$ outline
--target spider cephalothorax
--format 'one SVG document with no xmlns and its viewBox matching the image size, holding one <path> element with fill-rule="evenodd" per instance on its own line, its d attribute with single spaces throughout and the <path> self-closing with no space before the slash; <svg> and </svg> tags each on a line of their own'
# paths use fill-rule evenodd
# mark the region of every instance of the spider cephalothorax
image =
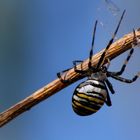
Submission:
<svg viewBox="0 0 140 140">
<path fill-rule="evenodd" d="M 132 44 L 132 48 L 131 48 L 129 53 L 121 68 L 121 70 L 117 72 L 113 72 L 109 71 L 108 70 L 110 63 L 110 62 L 109 58 L 104 58 L 109 48 L 113 42 L 119 28 L 121 22 L 123 18 L 125 11 L 125 9 L 120 19 L 116 29 L 114 33 L 107 46 L 102 54 L 96 67 L 93 67 L 91 62 L 92 62 L 93 49 L 95 36 L 96 29 L 97 25 L 97 20 L 95 23 L 91 48 L 89 55 L 89 57 L 88 70 L 82 70 L 82 65 L 83 61 L 79 60 L 73 61 L 74 67 L 75 72 L 82 74 L 84 74 L 88 79 L 77 86 L 72 97 L 72 105 L 73 109 L 78 115 L 85 116 L 90 115 L 98 111 L 103 105 L 105 103 L 109 106 L 111 106 L 112 105 L 109 94 L 108 89 L 110 90 L 113 95 L 115 92 L 111 83 L 109 82 L 108 77 L 121 81 L 121 82 L 130 83 L 134 82 L 140 76 L 140 72 L 139 72 L 131 79 L 122 78 L 120 75 L 123 73 L 126 67 L 127 63 L 132 55 L 134 51 L 133 46 L 138 44 L 137 43 L 136 41 L 137 39 L 135 34 L 135 30 L 133 30 L 134 36 L 134 40 L 135 44 Z M 60 78 L 62 82 L 70 82 L 70 81 L 66 79 L 66 74 L 63 79 L 60 74 L 69 70 L 68 68 L 67 70 L 65 70 L 60 73 L 57 73 L 58 77 Z M 78 69 L 76 64 L 80 62 L 81 64 L 81 69 Z M 108 61 L 106 65 L 104 63 L 105 59 L 109 60 Z"/>
</svg>

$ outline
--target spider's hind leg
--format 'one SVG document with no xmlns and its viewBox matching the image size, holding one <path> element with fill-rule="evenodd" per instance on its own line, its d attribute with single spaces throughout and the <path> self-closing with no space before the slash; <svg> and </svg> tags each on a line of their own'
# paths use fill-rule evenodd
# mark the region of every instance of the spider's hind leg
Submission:
<svg viewBox="0 0 140 140">
<path fill-rule="evenodd" d="M 107 94 L 107 98 L 106 102 L 105 102 L 107 106 L 112 106 L 112 103 L 108 92 Z"/>
<path fill-rule="evenodd" d="M 107 106 L 112 106 L 112 104 L 109 94 L 108 90 L 106 85 L 105 85 L 107 93 L 107 96 L 105 102 Z"/>
<path fill-rule="evenodd" d="M 116 93 L 115 92 L 112 85 L 108 79 L 106 79 L 105 82 L 107 85 L 112 94 Z"/>
</svg>

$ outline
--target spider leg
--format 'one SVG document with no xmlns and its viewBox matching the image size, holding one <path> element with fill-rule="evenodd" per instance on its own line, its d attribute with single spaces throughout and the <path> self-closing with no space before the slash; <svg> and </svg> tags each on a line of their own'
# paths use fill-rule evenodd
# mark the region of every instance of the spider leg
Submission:
<svg viewBox="0 0 140 140">
<path fill-rule="evenodd" d="M 107 97 L 105 101 L 105 102 L 107 106 L 112 106 L 111 100 L 109 94 L 108 90 L 106 85 L 105 84 L 107 93 Z"/>
<path fill-rule="evenodd" d="M 82 74 L 85 74 L 87 72 L 83 70 L 82 69 L 82 65 L 83 61 L 81 60 L 77 60 L 73 61 L 73 63 L 75 72 Z M 77 63 L 81 63 L 81 69 L 78 69 L 77 67 Z"/>
<path fill-rule="evenodd" d="M 73 61 L 73 63 L 75 72 L 82 74 L 86 74 L 87 71 L 82 70 L 82 65 L 83 61 L 81 60 L 77 60 Z M 88 67 L 94 69 L 91 65 L 92 57 L 93 53 L 93 49 L 95 37 L 96 30 L 97 24 L 97 20 L 96 20 L 93 33 L 92 44 L 89 56 L 89 60 Z M 66 76 L 67 72 L 65 75 L 63 79 L 61 75 L 63 74 L 61 73 L 63 73 L 69 70 L 70 69 L 67 69 L 61 72 L 57 73 L 58 78 L 60 78 L 62 82 L 66 83 L 70 81 L 68 80 L 66 80 Z M 77 67 L 77 63 L 81 63 L 81 69 L 78 69 Z"/>
<path fill-rule="evenodd" d="M 125 69 L 127 64 L 128 64 L 128 62 L 130 59 L 134 51 L 134 46 L 138 44 L 137 38 L 136 35 L 134 28 L 133 31 L 134 36 L 133 40 L 134 40 L 132 44 L 132 48 L 131 48 L 127 57 L 125 60 L 123 65 L 122 66 L 120 71 L 116 72 L 111 72 L 111 74 L 117 76 L 118 75 L 122 75 L 122 73 L 123 73 Z"/>
<path fill-rule="evenodd" d="M 101 66 L 103 65 L 106 53 L 109 48 L 113 42 L 116 35 L 120 26 L 122 20 L 125 12 L 125 10 L 124 10 L 118 24 L 116 29 L 114 33 L 107 46 L 102 54 L 96 67 L 97 69 Z"/>
<path fill-rule="evenodd" d="M 122 82 L 126 83 L 130 83 L 135 82 L 138 78 L 139 76 L 140 78 L 140 72 L 138 72 L 132 79 L 128 79 L 118 76 L 111 75 L 111 77 Z"/>
<path fill-rule="evenodd" d="M 71 80 L 66 80 L 67 71 L 68 71 L 72 68 L 68 68 L 68 69 L 61 71 L 63 72 L 59 72 L 58 71 L 57 76 L 61 81 L 61 82 L 65 83 L 69 83 L 70 81 Z M 62 78 L 62 74 L 65 73 L 66 72 L 66 74 L 64 76 L 64 78 Z"/>
<path fill-rule="evenodd" d="M 108 87 L 112 94 L 116 93 L 115 92 L 111 83 L 107 78 L 105 81 Z"/>
<path fill-rule="evenodd" d="M 112 74 L 111 75 L 117 76 L 122 74 L 123 73 L 125 69 L 127 64 L 128 64 L 128 62 L 130 59 L 134 51 L 134 49 L 132 47 L 129 53 L 122 66 L 120 71 L 116 72 L 108 72 Z"/>
<path fill-rule="evenodd" d="M 96 69 L 93 67 L 92 66 L 92 62 L 91 64 L 92 59 L 93 51 L 94 44 L 95 36 L 97 25 L 97 21 L 98 23 L 97 19 L 94 26 L 94 29 L 92 39 L 91 49 L 89 55 L 89 60 L 88 67 L 92 69 Z"/>
<path fill-rule="evenodd" d="M 82 63 L 83 61 L 82 60 L 75 60 L 75 61 L 73 61 L 74 69 L 74 71 L 81 74 L 85 74 L 87 72 L 82 70 Z M 67 71 L 69 71 L 71 68 L 68 68 L 69 69 L 63 70 L 62 72 L 59 72 L 57 73 L 57 76 L 63 83 L 68 83 L 71 82 L 71 80 L 66 80 L 66 77 L 67 77 Z M 77 63 L 81 63 L 81 69 L 79 70 L 79 69 L 77 69 Z M 65 75 L 64 76 L 62 76 L 63 73 L 65 73 Z M 63 78 L 62 78 L 63 77 Z"/>
<path fill-rule="evenodd" d="M 106 103 L 108 106 L 112 106 L 112 103 L 108 92 L 107 94 L 107 98 Z"/>
</svg>

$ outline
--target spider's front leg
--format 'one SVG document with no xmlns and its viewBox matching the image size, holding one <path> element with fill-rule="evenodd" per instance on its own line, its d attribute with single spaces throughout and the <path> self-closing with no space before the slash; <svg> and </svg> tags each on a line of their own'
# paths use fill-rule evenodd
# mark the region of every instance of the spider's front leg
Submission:
<svg viewBox="0 0 140 140">
<path fill-rule="evenodd" d="M 74 70 L 75 72 L 80 74 L 84 74 L 87 72 L 83 70 L 82 69 L 82 62 L 84 61 L 79 60 L 75 60 L 74 62 L 73 60 Z M 58 78 L 64 83 L 69 83 L 72 81 L 68 79 L 67 78 L 67 72 L 72 68 L 67 68 L 69 69 L 64 70 L 61 72 L 57 73 Z M 77 63 L 81 63 L 81 69 L 78 69 L 77 67 Z M 65 74 L 64 75 L 64 76 L 61 75 Z"/>
<path fill-rule="evenodd" d="M 69 83 L 70 81 L 71 80 L 67 80 L 66 77 L 67 73 L 71 68 L 67 69 L 62 71 L 63 72 L 59 72 L 58 71 L 57 76 L 61 81 L 61 82 L 65 83 Z M 65 74 L 62 79 L 62 76 L 65 72 Z"/>
<path fill-rule="evenodd" d="M 112 104 L 109 94 L 108 90 L 106 85 L 105 85 L 107 93 L 107 97 L 105 101 L 105 102 L 107 106 L 111 106 Z"/>
<path fill-rule="evenodd" d="M 79 73 L 80 74 L 85 74 L 87 72 L 81 69 L 83 69 L 82 66 L 83 61 L 81 60 L 77 60 L 73 61 L 73 63 L 75 72 Z M 77 68 L 77 64 L 79 64 L 80 62 L 81 66 L 80 64 L 81 68 L 79 69 Z"/>
</svg>

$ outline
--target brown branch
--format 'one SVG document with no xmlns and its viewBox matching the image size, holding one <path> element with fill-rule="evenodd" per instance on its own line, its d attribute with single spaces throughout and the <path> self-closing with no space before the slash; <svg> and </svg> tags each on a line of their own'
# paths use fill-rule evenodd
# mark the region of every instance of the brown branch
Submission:
<svg viewBox="0 0 140 140">
<path fill-rule="evenodd" d="M 13 106 L 8 109 L 0 114 L 0 127 L 7 123 L 22 113 L 28 110 L 35 105 L 49 97 L 59 91 L 76 81 L 82 78 L 83 78 L 80 74 L 76 73 L 73 68 L 67 72 L 67 78 L 72 80 L 72 82 L 68 84 L 65 84 L 60 81 L 60 79 L 57 79 L 48 84 L 35 92 L 31 95 Z M 117 41 L 113 43 L 107 53 L 106 57 L 112 59 L 118 56 L 126 51 L 131 48 L 131 43 L 133 43 L 133 33 L 129 33 Z M 93 56 L 92 59 L 92 66 L 96 66 L 101 55 L 103 51 L 103 50 Z M 88 59 L 83 62 L 83 70 L 88 69 Z M 140 37 L 140 32 L 138 29 L 136 32 L 136 35 L 139 39 Z"/>
</svg>

